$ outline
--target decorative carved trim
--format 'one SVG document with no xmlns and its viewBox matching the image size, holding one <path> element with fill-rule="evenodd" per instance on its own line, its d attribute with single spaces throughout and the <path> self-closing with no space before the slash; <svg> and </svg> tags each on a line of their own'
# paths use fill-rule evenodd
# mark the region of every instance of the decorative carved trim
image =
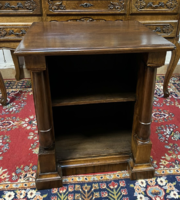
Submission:
<svg viewBox="0 0 180 200">
<path fill-rule="evenodd" d="M 139 11 L 144 8 L 145 8 L 146 4 L 144 1 L 145 0 L 138 0 L 135 2 L 135 6 L 137 9 Z"/>
<path fill-rule="evenodd" d="M 88 17 L 84 17 L 86 18 L 74 19 L 66 20 L 69 22 L 73 21 L 82 22 L 89 22 L 102 21 L 107 21 L 104 19 L 95 19 Z"/>
<path fill-rule="evenodd" d="M 148 7 L 156 8 L 160 7 L 164 7 L 165 6 L 163 2 L 159 2 L 159 3 L 155 5 L 151 2 L 149 2 L 147 6 Z"/>
<path fill-rule="evenodd" d="M 66 9 L 62 2 L 63 1 L 54 3 L 50 0 L 48 2 L 49 6 L 49 10 L 53 12 L 60 10 L 65 10 Z"/>
<path fill-rule="evenodd" d="M 36 3 L 32 0 L 27 1 L 25 3 L 25 7 L 26 9 L 34 11 L 36 8 Z"/>
<path fill-rule="evenodd" d="M 79 5 L 85 8 L 87 8 L 93 6 L 93 4 L 89 3 L 84 3 Z"/>
<path fill-rule="evenodd" d="M 28 10 L 33 11 L 35 10 L 37 6 L 35 1 L 33 0 L 28 0 L 30 1 L 26 1 L 24 4 L 24 7 L 22 3 L 18 2 L 17 5 L 12 5 L 8 2 L 7 2 L 3 5 L 4 4 L 0 4 L 0 9 L 1 9 L 5 8 L 3 9 L 17 10 L 24 9 Z"/>
<path fill-rule="evenodd" d="M 146 2 L 143 0 L 137 0 L 134 5 L 138 11 L 140 11 L 146 8 L 150 8 L 154 9 L 158 8 L 162 7 L 160 8 L 165 8 L 166 5 L 166 8 L 172 10 L 176 8 L 178 4 L 179 3 L 175 0 L 169 0 L 165 3 L 163 2 L 159 2 L 159 3 L 154 5 L 152 2 L 149 2 L 146 7 Z"/>
<path fill-rule="evenodd" d="M 173 10 L 178 4 L 176 0 L 168 0 L 166 3 L 166 7 L 169 9 Z"/>
<path fill-rule="evenodd" d="M 24 29 L 16 30 L 16 31 L 12 29 L 11 30 L 8 26 L 8 28 L 0 28 L 0 38 L 3 38 L 13 35 L 17 37 L 21 37 L 25 35 L 26 34 L 26 30 Z"/>
<path fill-rule="evenodd" d="M 5 30 L 2 28 L 0 28 L 0 38 L 5 37 L 7 33 L 6 30 Z"/>
<path fill-rule="evenodd" d="M 152 31 L 156 32 L 163 33 L 167 35 L 169 35 L 173 32 L 174 28 L 171 24 L 167 24 L 169 25 L 163 25 L 162 29 L 160 26 L 159 26 L 155 28 L 156 29 Z"/>
<path fill-rule="evenodd" d="M 110 2 L 110 4 L 108 6 L 109 9 L 114 9 L 120 11 L 124 10 L 124 0 L 119 0 L 119 2 Z"/>
</svg>

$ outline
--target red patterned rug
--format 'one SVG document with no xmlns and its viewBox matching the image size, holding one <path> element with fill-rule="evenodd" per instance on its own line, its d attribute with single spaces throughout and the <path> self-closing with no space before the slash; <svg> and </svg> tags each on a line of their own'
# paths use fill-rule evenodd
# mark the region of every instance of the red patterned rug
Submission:
<svg viewBox="0 0 180 200">
<path fill-rule="evenodd" d="M 3 190 L 19 188 L 35 188 L 35 176 L 37 167 L 38 141 L 38 136 L 32 92 L 30 80 L 26 79 L 18 82 L 14 80 L 6 80 L 5 82 L 8 94 L 8 103 L 5 107 L 0 106 L 0 190 Z M 165 99 L 162 92 L 163 84 L 163 76 L 158 76 L 156 86 L 152 119 L 153 121 L 151 128 L 151 140 L 153 144 L 151 155 L 153 164 L 156 170 L 156 175 L 180 174 L 180 105 L 180 76 L 174 76 L 171 80 L 169 87 L 170 93 L 170 97 Z M 122 172 L 117 172 L 104 175 L 101 174 L 64 177 L 63 182 L 68 183 L 83 181 L 88 181 L 97 180 L 108 181 L 116 178 L 129 178 L 127 171 Z"/>
</svg>

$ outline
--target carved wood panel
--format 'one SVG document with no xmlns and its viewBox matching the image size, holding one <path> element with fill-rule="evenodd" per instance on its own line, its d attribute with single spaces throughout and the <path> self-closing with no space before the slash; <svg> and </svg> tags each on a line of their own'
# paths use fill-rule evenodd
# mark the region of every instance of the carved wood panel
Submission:
<svg viewBox="0 0 180 200">
<path fill-rule="evenodd" d="M 0 0 L 0 15 L 36 15 L 41 14 L 40 0 L 11 0 L 7 1 L 3 0 Z"/>
<path fill-rule="evenodd" d="M 155 13 L 159 14 L 160 13 L 165 13 L 169 14 L 174 13 L 178 13 L 179 5 L 178 0 L 159 0 L 161 1 L 153 0 L 155 1 L 149 0 L 132 0 L 131 5 L 131 13 L 134 14 L 140 14 Z"/>
<path fill-rule="evenodd" d="M 25 35 L 31 24 L 32 23 L 22 24 L 7 24 L 1 23 L 0 26 L 0 41 L 21 41 L 24 35 Z"/>
<path fill-rule="evenodd" d="M 47 0 L 46 5 L 47 9 L 47 13 L 48 15 L 67 14 L 125 14 L 126 12 L 126 1 L 124 0 L 113 0 L 115 1 L 108 0 L 104 0 L 100 1 L 96 0 L 81 1 L 75 0 L 66 0 L 62 1 L 52 0 Z"/>
<path fill-rule="evenodd" d="M 175 37 L 176 35 L 178 23 L 178 20 L 173 20 L 171 21 L 150 21 L 146 22 L 142 21 L 141 23 L 142 23 L 148 27 L 150 29 L 163 37 Z"/>
</svg>

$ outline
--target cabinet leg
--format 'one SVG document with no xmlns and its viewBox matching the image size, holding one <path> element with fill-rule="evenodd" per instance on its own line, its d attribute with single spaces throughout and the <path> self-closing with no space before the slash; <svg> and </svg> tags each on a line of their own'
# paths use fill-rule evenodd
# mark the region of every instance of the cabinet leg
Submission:
<svg viewBox="0 0 180 200">
<path fill-rule="evenodd" d="M 0 73 L 0 87 L 2 95 L 0 102 L 2 105 L 6 105 L 7 103 L 7 94 L 6 89 L 3 78 L 1 72 Z"/>
<path fill-rule="evenodd" d="M 14 50 L 11 50 L 11 53 L 15 68 L 16 73 L 15 77 L 18 82 L 20 79 L 20 67 L 18 58 L 15 54 L 14 56 Z"/>
<path fill-rule="evenodd" d="M 170 62 L 165 76 L 164 83 L 163 87 L 164 97 L 169 97 L 168 85 L 171 77 L 172 77 L 173 72 L 175 69 L 179 60 L 180 56 L 180 43 L 178 42 L 176 42 L 176 48 L 172 53 L 171 61 Z"/>
<path fill-rule="evenodd" d="M 135 127 L 135 132 L 132 138 L 132 144 L 133 158 L 134 159 L 130 160 L 128 170 L 129 168 L 130 177 L 132 180 L 142 178 L 152 178 L 154 175 L 154 169 L 150 162 L 150 156 L 152 145 L 152 144 L 149 138 L 150 136 L 150 129 L 152 112 L 153 100 L 155 84 L 155 81 L 157 69 L 145 66 L 142 66 L 142 72 L 139 77 L 141 80 L 141 85 L 139 85 L 138 98 L 142 100 L 139 104 L 138 101 L 135 110 L 138 110 L 136 123 L 137 127 L 136 129 Z"/>
</svg>

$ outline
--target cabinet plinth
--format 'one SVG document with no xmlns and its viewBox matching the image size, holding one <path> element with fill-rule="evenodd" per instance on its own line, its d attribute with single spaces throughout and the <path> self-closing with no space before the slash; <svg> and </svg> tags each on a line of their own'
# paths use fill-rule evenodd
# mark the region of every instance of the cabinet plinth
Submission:
<svg viewBox="0 0 180 200">
<path fill-rule="evenodd" d="M 150 161 L 150 156 L 152 145 L 150 139 L 150 130 L 153 98 L 153 94 L 155 85 L 156 69 L 164 64 L 166 51 L 170 50 L 174 51 L 174 45 L 151 31 L 139 23 L 135 22 L 119 22 L 75 23 L 71 22 L 67 23 L 37 23 L 32 26 L 16 50 L 15 54 L 25 56 L 26 67 L 32 72 L 34 98 L 38 128 L 40 139 L 40 145 L 36 183 L 37 189 L 44 189 L 62 186 L 62 182 L 63 176 L 89 173 L 113 171 L 128 170 L 131 179 L 146 178 L 152 178 L 154 175 L 154 169 Z M 129 42 L 129 38 L 134 38 L 133 42 Z M 37 32 L 34 38 L 34 32 Z"/>
</svg>

